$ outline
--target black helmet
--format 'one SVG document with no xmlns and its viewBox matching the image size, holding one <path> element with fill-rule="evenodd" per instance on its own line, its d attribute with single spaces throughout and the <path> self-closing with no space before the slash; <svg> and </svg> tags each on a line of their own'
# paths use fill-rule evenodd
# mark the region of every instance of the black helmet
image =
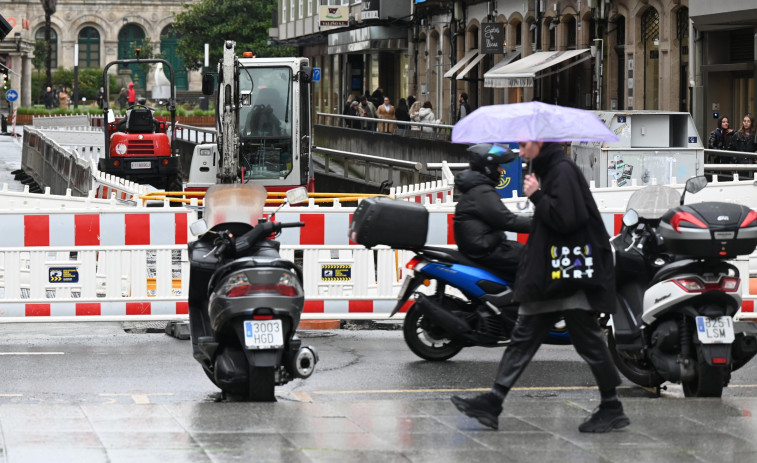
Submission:
<svg viewBox="0 0 757 463">
<path fill-rule="evenodd" d="M 516 159 L 517 155 L 509 150 L 505 147 L 497 144 L 486 143 L 473 145 L 466 150 L 470 153 L 470 158 L 469 163 L 472 170 L 480 172 L 492 180 L 497 181 L 501 178 L 497 167 L 502 164 L 506 164 Z"/>
</svg>

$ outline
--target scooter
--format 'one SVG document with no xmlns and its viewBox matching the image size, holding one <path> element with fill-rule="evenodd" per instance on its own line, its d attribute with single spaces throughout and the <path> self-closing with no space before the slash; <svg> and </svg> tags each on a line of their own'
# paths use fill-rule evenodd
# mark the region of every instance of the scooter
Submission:
<svg viewBox="0 0 757 463">
<path fill-rule="evenodd" d="M 437 361 L 447 360 L 468 346 L 500 347 L 508 344 L 510 334 L 517 318 L 518 304 L 514 302 L 514 292 L 511 283 L 467 258 L 461 252 L 445 248 L 424 246 L 412 250 L 417 254 L 405 265 L 413 274 L 405 278 L 398 296 L 398 301 L 391 315 L 392 317 L 410 302 L 403 324 L 403 335 L 406 343 L 413 353 L 426 360 Z M 571 344 L 565 323 L 560 320 L 550 332 L 545 342 L 549 344 Z M 429 286 L 434 282 L 433 294 L 429 295 L 417 290 L 422 286 Z M 448 288 L 455 289 L 459 296 L 454 295 Z"/>
<path fill-rule="evenodd" d="M 749 321 L 735 321 L 734 317 L 741 306 L 741 279 L 737 267 L 727 261 L 739 255 L 751 254 L 757 244 L 757 212 L 738 204 L 711 202 L 684 205 L 685 194 L 701 191 L 707 184 L 706 177 L 695 177 L 687 181 L 683 195 L 668 186 L 648 186 L 630 196 L 620 234 L 611 239 L 615 253 L 618 307 L 609 324 L 608 342 L 612 356 L 620 372 L 634 383 L 659 390 L 663 382 L 681 383 L 685 397 L 720 397 L 733 372 L 747 363 L 757 352 L 757 324 Z"/>
<path fill-rule="evenodd" d="M 190 230 L 200 238 L 189 244 L 190 277 L 189 286 L 189 317 L 193 354 L 210 380 L 222 390 L 225 399 L 247 401 L 275 401 L 275 386 L 284 384 L 295 378 L 307 378 L 311 376 L 318 361 L 317 351 L 312 347 L 304 345 L 295 333 L 304 305 L 301 268 L 279 256 L 279 242 L 269 238 L 287 228 L 304 226 L 303 222 L 279 223 L 262 218 L 267 195 L 263 186 L 248 184 L 212 185 L 205 196 L 203 219 L 190 225 Z M 286 203 L 294 204 L 308 199 L 304 187 L 288 191 Z"/>
</svg>

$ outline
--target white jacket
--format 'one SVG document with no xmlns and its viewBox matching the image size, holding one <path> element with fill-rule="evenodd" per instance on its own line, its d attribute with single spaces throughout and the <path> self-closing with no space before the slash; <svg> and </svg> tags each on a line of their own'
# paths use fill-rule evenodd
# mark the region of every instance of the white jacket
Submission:
<svg viewBox="0 0 757 463">
<path fill-rule="evenodd" d="M 421 108 L 419 112 L 419 122 L 428 123 L 435 123 L 437 122 L 432 110 L 433 109 L 427 108 Z M 422 127 L 422 130 L 428 132 L 433 132 L 434 129 L 431 127 Z"/>
</svg>

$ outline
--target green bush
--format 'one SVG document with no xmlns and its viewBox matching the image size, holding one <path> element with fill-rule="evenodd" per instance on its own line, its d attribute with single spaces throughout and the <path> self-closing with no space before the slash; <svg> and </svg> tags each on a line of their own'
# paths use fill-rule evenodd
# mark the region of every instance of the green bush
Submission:
<svg viewBox="0 0 757 463">
<path fill-rule="evenodd" d="M 87 104 L 91 103 L 96 103 L 96 96 L 99 89 L 102 85 L 102 69 L 95 68 L 79 69 L 79 96 L 86 98 Z M 69 98 L 73 100 L 73 69 L 59 68 L 52 73 L 52 87 L 57 88 L 63 86 L 70 90 Z M 36 72 L 32 74 L 32 102 L 38 104 L 44 104 L 43 97 L 46 88 L 45 84 L 46 76 L 42 73 Z M 110 75 L 109 79 L 110 93 L 112 98 L 116 98 L 121 87 L 117 87 L 117 81 L 116 76 Z"/>
</svg>

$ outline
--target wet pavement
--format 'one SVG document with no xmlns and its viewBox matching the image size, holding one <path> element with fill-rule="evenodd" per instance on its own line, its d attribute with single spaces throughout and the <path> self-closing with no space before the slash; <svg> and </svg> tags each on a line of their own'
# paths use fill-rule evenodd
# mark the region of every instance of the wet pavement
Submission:
<svg viewBox="0 0 757 463">
<path fill-rule="evenodd" d="M 601 435 L 581 434 L 576 427 L 597 404 L 591 401 L 515 398 L 506 402 L 498 431 L 488 430 L 462 415 L 446 400 L 365 400 L 312 403 L 285 401 L 264 404 L 246 403 L 175 403 L 132 405 L 118 404 L 0 405 L 3 450 L 0 461 L 11 462 L 69 461 L 74 462 L 230 462 L 235 461 L 276 462 L 553 462 L 728 462 L 757 460 L 757 442 L 753 441 L 757 428 L 753 414 L 757 413 L 757 399 L 732 398 L 718 399 L 674 399 L 624 398 L 625 408 L 633 423 L 624 430 Z"/>
</svg>

